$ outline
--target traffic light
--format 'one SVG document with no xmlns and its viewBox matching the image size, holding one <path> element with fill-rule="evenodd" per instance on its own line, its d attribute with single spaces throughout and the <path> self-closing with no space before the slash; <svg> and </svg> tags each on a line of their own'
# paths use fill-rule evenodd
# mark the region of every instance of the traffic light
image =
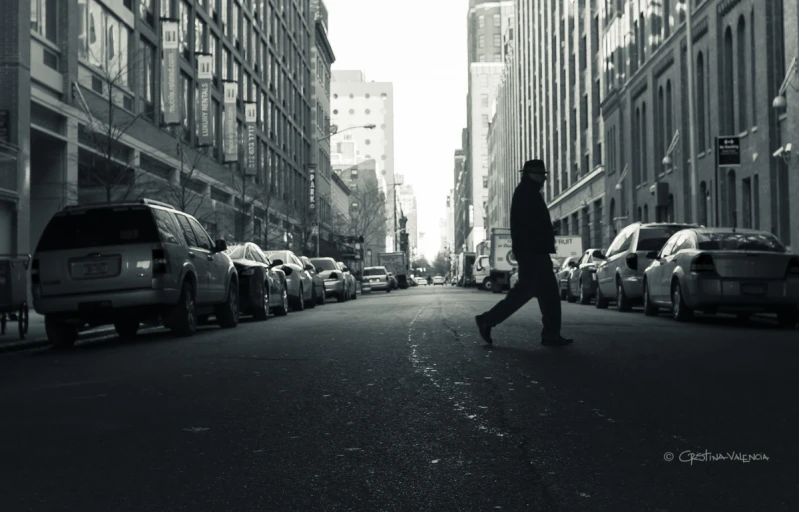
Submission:
<svg viewBox="0 0 799 512">
<path fill-rule="evenodd" d="M 401 251 L 406 252 L 407 252 L 409 243 L 409 238 L 407 233 L 401 233 L 400 236 L 400 247 Z"/>
</svg>

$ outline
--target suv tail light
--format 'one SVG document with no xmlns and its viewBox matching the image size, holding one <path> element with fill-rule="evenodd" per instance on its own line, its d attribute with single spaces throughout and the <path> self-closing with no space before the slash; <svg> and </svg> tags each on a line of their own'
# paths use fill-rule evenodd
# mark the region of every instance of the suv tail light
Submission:
<svg viewBox="0 0 799 512">
<path fill-rule="evenodd" d="M 163 248 L 152 249 L 153 273 L 156 274 L 164 274 L 168 272 L 168 261 L 166 257 L 166 254 Z"/>
<path fill-rule="evenodd" d="M 631 252 L 626 256 L 625 261 L 626 264 L 629 269 L 637 271 L 638 269 L 638 256 L 636 252 Z"/>
<path fill-rule="evenodd" d="M 788 278 L 789 277 L 799 278 L 799 257 L 795 257 L 790 260 L 788 267 L 787 274 Z"/>
<path fill-rule="evenodd" d="M 31 281 L 32 285 L 38 285 L 40 282 L 39 263 L 39 259 L 33 259 L 31 265 Z"/>
<path fill-rule="evenodd" d="M 709 254 L 700 254 L 694 258 L 691 264 L 691 272 L 697 273 L 710 272 L 715 272 L 715 267 L 713 259 Z"/>
</svg>

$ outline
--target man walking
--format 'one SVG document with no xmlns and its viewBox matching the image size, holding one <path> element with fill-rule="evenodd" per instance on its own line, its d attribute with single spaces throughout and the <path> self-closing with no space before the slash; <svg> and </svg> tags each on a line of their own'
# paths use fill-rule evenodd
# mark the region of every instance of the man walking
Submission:
<svg viewBox="0 0 799 512">
<path fill-rule="evenodd" d="M 518 264 L 518 281 L 503 300 L 496 304 L 490 311 L 475 317 L 481 338 L 488 344 L 492 344 L 491 329 L 509 317 L 535 296 L 538 300 L 542 318 L 543 328 L 541 336 L 541 344 L 549 346 L 561 346 L 570 344 L 574 340 L 561 336 L 561 304 L 558 284 L 553 269 L 550 254 L 556 252 L 554 231 L 549 213 L 541 191 L 543 185 L 547 178 L 547 171 L 542 160 L 530 160 L 523 165 L 521 182 L 516 188 L 512 199 L 510 219 L 513 254 Z"/>
</svg>

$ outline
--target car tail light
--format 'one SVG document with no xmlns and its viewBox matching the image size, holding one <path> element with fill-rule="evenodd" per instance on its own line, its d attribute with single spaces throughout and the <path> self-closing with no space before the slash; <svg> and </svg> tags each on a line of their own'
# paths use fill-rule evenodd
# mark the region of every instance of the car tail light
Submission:
<svg viewBox="0 0 799 512">
<path fill-rule="evenodd" d="M 788 277 L 794 277 L 799 278 L 799 257 L 795 257 L 790 260 L 788 267 L 787 273 Z"/>
<path fill-rule="evenodd" d="M 633 252 L 627 255 L 625 259 L 625 263 L 630 270 L 638 271 L 638 257 L 637 253 Z"/>
<path fill-rule="evenodd" d="M 708 272 L 715 272 L 715 267 L 713 259 L 709 254 L 700 254 L 694 258 L 691 264 L 691 272 L 699 273 Z"/>
<path fill-rule="evenodd" d="M 166 254 L 163 248 L 153 249 L 152 254 L 153 266 L 153 270 L 154 274 L 163 274 L 168 272 L 168 261 L 166 257 Z"/>
<path fill-rule="evenodd" d="M 38 285 L 40 282 L 39 263 L 39 259 L 33 259 L 31 266 L 31 283 L 34 285 Z"/>
</svg>

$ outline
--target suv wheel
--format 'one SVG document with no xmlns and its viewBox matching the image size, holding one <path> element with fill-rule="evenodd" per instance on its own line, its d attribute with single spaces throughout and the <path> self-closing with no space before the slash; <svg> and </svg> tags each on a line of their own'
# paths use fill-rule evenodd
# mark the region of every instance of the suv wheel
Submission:
<svg viewBox="0 0 799 512">
<path fill-rule="evenodd" d="M 672 310 L 673 319 L 679 322 L 684 322 L 690 320 L 693 315 L 693 311 L 686 305 L 683 297 L 679 281 L 675 280 L 672 284 L 671 294 Z"/>
<path fill-rule="evenodd" d="M 312 291 L 311 298 L 310 300 L 306 302 L 305 306 L 310 309 L 311 308 L 315 308 L 316 305 L 318 301 L 317 296 L 316 290 L 316 286 L 315 286 L 312 281 Z"/>
<path fill-rule="evenodd" d="M 227 300 L 222 304 L 216 306 L 215 316 L 216 316 L 218 323 L 221 328 L 232 328 L 236 327 L 239 321 L 238 294 L 238 286 L 236 281 L 231 280 L 228 290 Z"/>
<path fill-rule="evenodd" d="M 595 305 L 597 309 L 608 309 L 608 300 L 603 294 L 600 287 L 597 283 L 596 296 Z"/>
<path fill-rule="evenodd" d="M 630 300 L 625 293 L 623 285 L 620 279 L 617 282 L 617 295 L 616 299 L 617 305 L 617 310 L 621 312 L 627 312 L 631 311 L 632 307 L 630 303 Z"/>
<path fill-rule="evenodd" d="M 126 319 L 121 319 L 114 322 L 114 328 L 121 339 L 131 339 L 135 337 L 141 324 L 137 318 L 124 318 Z"/>
<path fill-rule="evenodd" d="M 647 280 L 643 282 L 643 291 L 644 313 L 647 316 L 657 316 L 659 307 L 652 303 L 649 289 Z"/>
<path fill-rule="evenodd" d="M 197 316 L 195 298 L 195 290 L 193 284 L 187 281 L 182 286 L 180 298 L 177 305 L 173 307 L 170 314 L 169 325 L 171 330 L 179 336 L 191 336 L 197 331 Z"/>
<path fill-rule="evenodd" d="M 253 308 L 253 316 L 256 321 L 264 321 L 268 320 L 269 314 L 269 304 L 268 283 L 261 283 L 259 293 L 259 304 L 255 304 Z"/>
<path fill-rule="evenodd" d="M 78 326 L 76 324 L 54 320 L 49 316 L 45 316 L 45 329 L 48 340 L 56 347 L 61 348 L 67 348 L 73 346 L 77 340 L 78 336 Z"/>
<path fill-rule="evenodd" d="M 326 303 L 326 292 L 323 290 L 319 295 L 317 301 L 318 305 L 325 305 Z"/>
<path fill-rule="evenodd" d="M 491 278 L 490 277 L 486 277 L 483 281 L 482 285 L 484 290 L 488 291 L 492 291 L 493 282 Z"/>
</svg>

